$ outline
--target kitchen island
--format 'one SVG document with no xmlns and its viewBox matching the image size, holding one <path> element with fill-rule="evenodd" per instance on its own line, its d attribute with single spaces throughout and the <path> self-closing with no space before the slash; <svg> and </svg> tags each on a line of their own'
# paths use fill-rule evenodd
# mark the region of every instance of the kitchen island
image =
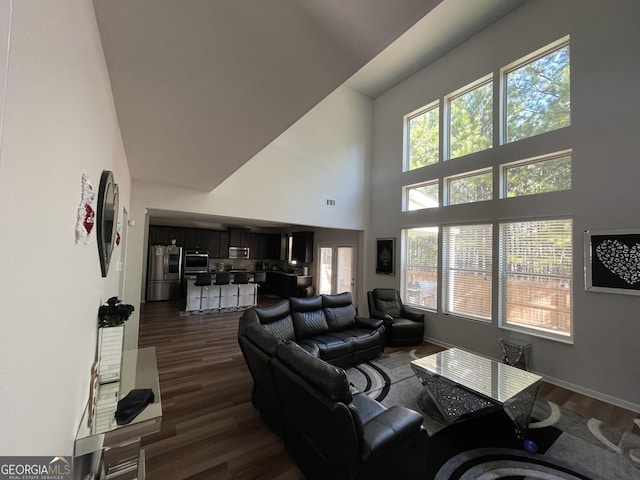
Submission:
<svg viewBox="0 0 640 480">
<path fill-rule="evenodd" d="M 287 273 L 280 271 L 268 271 L 263 291 L 268 294 L 275 295 L 282 298 L 299 297 L 307 297 L 307 288 L 312 286 L 313 277 L 308 275 L 299 275 L 291 273 Z"/>
<path fill-rule="evenodd" d="M 196 275 L 185 275 L 186 291 L 186 311 L 199 311 L 249 307 L 257 304 L 257 284 L 252 282 L 255 272 L 249 272 L 249 284 L 236 284 L 232 283 L 234 279 L 234 273 L 230 273 L 230 283 L 226 285 L 215 285 L 215 272 L 211 273 L 212 281 L 212 285 L 201 287 L 195 285 Z"/>
</svg>

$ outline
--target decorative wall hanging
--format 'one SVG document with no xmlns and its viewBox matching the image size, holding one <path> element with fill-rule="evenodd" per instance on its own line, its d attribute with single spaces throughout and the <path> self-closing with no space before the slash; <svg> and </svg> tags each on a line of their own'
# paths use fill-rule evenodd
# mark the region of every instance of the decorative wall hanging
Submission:
<svg viewBox="0 0 640 480">
<path fill-rule="evenodd" d="M 91 237 L 90 235 L 95 223 L 95 213 L 91 205 L 95 197 L 94 187 L 85 174 L 82 174 L 82 186 L 81 201 L 77 213 L 77 219 L 75 232 L 76 234 L 75 244 L 78 245 L 82 244 L 87 245 L 90 241 Z"/>
<path fill-rule="evenodd" d="M 640 295 L 640 230 L 628 230 L 592 231 L 586 231 L 584 235 L 585 253 L 585 290 L 591 291 L 633 295 Z"/>
<path fill-rule="evenodd" d="M 103 278 L 107 276 L 109 266 L 116 237 L 118 205 L 118 188 L 114 181 L 112 172 L 104 170 L 102 174 L 99 187 L 97 209 L 97 240 L 102 276 Z"/>
<path fill-rule="evenodd" d="M 376 274 L 394 275 L 394 262 L 395 238 L 384 238 L 376 240 Z"/>
</svg>

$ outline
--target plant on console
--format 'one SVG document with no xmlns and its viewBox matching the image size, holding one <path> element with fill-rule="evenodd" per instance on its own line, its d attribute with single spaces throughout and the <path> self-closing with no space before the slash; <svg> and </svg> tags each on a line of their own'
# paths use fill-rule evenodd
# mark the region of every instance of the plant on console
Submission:
<svg viewBox="0 0 640 480">
<path fill-rule="evenodd" d="M 134 305 L 122 304 L 118 298 L 114 296 L 108 299 L 107 302 L 99 307 L 98 316 L 98 328 L 107 327 L 113 327 L 123 325 L 124 323 L 130 316 L 134 310 Z"/>
</svg>

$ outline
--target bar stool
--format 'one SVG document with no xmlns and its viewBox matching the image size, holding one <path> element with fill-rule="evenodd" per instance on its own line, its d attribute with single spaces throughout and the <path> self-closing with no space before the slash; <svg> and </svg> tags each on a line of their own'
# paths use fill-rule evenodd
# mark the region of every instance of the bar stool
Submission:
<svg viewBox="0 0 640 480">
<path fill-rule="evenodd" d="M 230 276 L 229 272 L 216 272 L 215 285 L 219 286 L 219 302 L 218 309 L 220 310 L 227 307 L 236 306 L 232 299 L 233 295 L 233 287 L 230 283 Z"/>
<path fill-rule="evenodd" d="M 253 290 L 254 296 L 253 305 L 256 306 L 258 305 L 258 297 L 259 295 L 258 291 L 260 287 L 266 280 L 266 272 L 255 272 L 252 283 L 255 285 Z"/>
<path fill-rule="evenodd" d="M 199 311 L 202 312 L 203 310 L 203 299 L 204 295 L 205 287 L 210 287 L 212 283 L 212 276 L 209 274 L 197 274 L 196 279 L 194 284 L 196 287 L 200 287 L 200 300 Z"/>
<path fill-rule="evenodd" d="M 242 303 L 243 306 L 247 303 L 240 300 L 247 296 L 246 292 L 249 278 L 248 273 L 244 272 L 238 272 L 234 274 L 233 284 L 237 286 L 237 295 L 236 308 L 239 309 Z"/>
</svg>

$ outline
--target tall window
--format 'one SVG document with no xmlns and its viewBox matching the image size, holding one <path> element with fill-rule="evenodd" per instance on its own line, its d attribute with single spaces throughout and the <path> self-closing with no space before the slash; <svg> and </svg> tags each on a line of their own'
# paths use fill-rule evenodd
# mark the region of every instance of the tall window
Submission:
<svg viewBox="0 0 640 480">
<path fill-rule="evenodd" d="M 506 116 L 506 142 L 511 142 L 570 125 L 570 53 L 568 39 L 564 39 L 559 47 L 550 52 L 546 50 L 543 54 L 505 70 Z"/>
<path fill-rule="evenodd" d="M 401 297 L 405 303 L 435 310 L 437 306 L 437 288 L 438 236 L 438 227 L 424 227 L 403 230 L 402 234 Z"/>
<path fill-rule="evenodd" d="M 492 224 L 479 224 L 476 225 L 450 226 L 443 229 L 443 274 L 444 312 L 466 317 L 484 320 L 491 320 L 492 306 Z"/>
<path fill-rule="evenodd" d="M 572 219 L 554 219 L 533 221 L 501 223 L 500 230 L 501 256 L 500 261 L 500 325 L 524 331 L 542 333 L 551 337 L 566 338 L 571 336 L 572 286 L 573 270 Z"/>
<path fill-rule="evenodd" d="M 493 83 L 489 81 L 450 98 L 449 103 L 449 158 L 454 158 L 491 148 L 493 144 Z"/>
<path fill-rule="evenodd" d="M 423 110 L 418 113 L 407 116 L 405 120 L 407 135 L 407 142 L 408 146 L 406 155 L 405 170 L 412 170 L 439 162 L 439 107 L 436 105 Z"/>
<path fill-rule="evenodd" d="M 540 151 L 543 141 L 518 141 L 571 126 L 570 77 L 570 37 L 566 36 L 438 99 L 432 104 L 405 116 L 404 170 L 422 168 L 408 175 L 403 190 L 402 211 L 421 210 L 406 217 L 413 228 L 420 217 L 430 226 L 442 222 L 439 254 L 437 232 L 429 239 L 427 229 L 415 228 L 403 230 L 403 259 L 401 285 L 403 302 L 440 310 L 446 314 L 492 323 L 495 312 L 500 327 L 563 341 L 572 341 L 573 248 L 571 219 L 557 217 L 565 214 L 572 198 L 562 192 L 572 189 L 573 164 L 570 129 L 555 133 L 552 144 L 560 137 L 568 147 L 560 151 Z M 424 273 L 428 271 L 436 282 L 439 267 L 440 285 L 429 283 Z M 495 153 L 472 155 L 493 148 Z M 493 105 L 500 105 L 500 111 L 494 116 Z M 441 299 L 440 306 L 426 298 Z M 555 198 L 540 198 L 554 191 Z M 494 136 L 494 119 L 500 134 Z M 499 78 L 501 83 L 495 89 L 493 80 Z M 498 305 L 492 305 L 492 298 L 499 299 Z M 423 294 L 440 286 L 437 292 Z"/>
</svg>

